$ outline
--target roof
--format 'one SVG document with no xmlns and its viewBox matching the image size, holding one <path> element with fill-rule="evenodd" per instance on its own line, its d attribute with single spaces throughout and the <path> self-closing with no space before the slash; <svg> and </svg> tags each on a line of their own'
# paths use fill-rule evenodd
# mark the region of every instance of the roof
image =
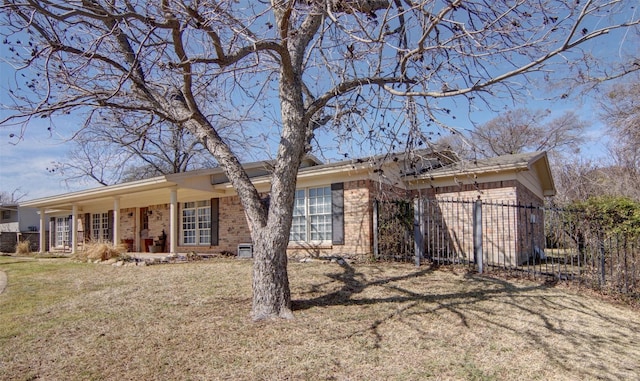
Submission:
<svg viewBox="0 0 640 381">
<path fill-rule="evenodd" d="M 546 151 L 538 151 L 536 152 L 504 155 L 491 158 L 472 160 L 463 160 L 445 165 L 439 168 L 422 172 L 418 174 L 414 173 L 405 175 L 405 179 L 410 182 L 418 184 L 466 175 L 476 178 L 480 175 L 489 175 L 510 172 L 515 173 L 523 171 L 532 171 L 537 174 L 544 196 L 551 196 L 555 194 L 555 187 Z"/>
<path fill-rule="evenodd" d="M 545 151 L 528 154 L 510 155 L 474 161 L 454 161 L 458 158 L 450 152 L 434 152 L 427 150 L 411 152 L 380 155 L 365 159 L 353 159 L 324 164 L 314 156 L 308 155 L 301 164 L 298 177 L 299 181 L 340 181 L 346 177 L 350 179 L 369 178 L 375 175 L 381 178 L 391 179 L 392 183 L 404 187 L 406 183 L 411 183 L 418 187 L 437 179 L 469 174 L 533 169 L 538 173 L 545 195 L 556 192 L 554 187 Z M 115 198 L 121 208 L 130 208 L 145 204 L 166 203 L 172 190 L 177 190 L 179 202 L 187 201 L 232 194 L 234 190 L 221 168 L 210 168 L 193 171 L 166 175 L 130 182 L 69 193 L 22 202 L 20 206 L 46 208 L 48 212 L 57 212 L 70 211 L 73 205 L 84 211 L 113 208 Z M 262 191 L 267 191 L 271 180 L 270 176 L 273 166 L 273 160 L 242 164 L 254 184 Z"/>
<path fill-rule="evenodd" d="M 14 203 L 0 203 L 0 210 L 4 211 L 6 210 L 13 211 L 17 211 L 18 209 L 18 204 Z"/>
</svg>

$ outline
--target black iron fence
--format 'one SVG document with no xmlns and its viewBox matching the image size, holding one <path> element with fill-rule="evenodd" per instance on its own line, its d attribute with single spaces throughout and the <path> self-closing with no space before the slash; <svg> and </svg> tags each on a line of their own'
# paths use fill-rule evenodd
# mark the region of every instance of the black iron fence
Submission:
<svg viewBox="0 0 640 381">
<path fill-rule="evenodd" d="M 412 203 L 404 201 L 377 201 L 374 206 L 374 255 L 377 260 L 428 262 L 438 264 L 463 264 L 474 267 L 483 272 L 504 271 L 537 277 L 542 276 L 568 281 L 579 282 L 598 289 L 640 297 L 640 237 L 629 234 L 617 233 L 612 229 L 599 223 L 598 218 L 591 218 L 580 211 L 496 202 L 440 199 L 436 200 L 418 200 Z"/>
</svg>

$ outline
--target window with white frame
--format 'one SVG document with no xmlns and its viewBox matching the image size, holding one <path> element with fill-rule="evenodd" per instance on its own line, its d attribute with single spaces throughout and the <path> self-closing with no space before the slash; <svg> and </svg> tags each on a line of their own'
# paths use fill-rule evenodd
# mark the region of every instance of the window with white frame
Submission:
<svg viewBox="0 0 640 381">
<path fill-rule="evenodd" d="M 109 217 L 108 213 L 96 213 L 92 215 L 92 227 L 91 236 L 94 240 L 101 241 L 109 241 L 109 220 L 108 222 Z"/>
<path fill-rule="evenodd" d="M 70 240 L 69 231 L 69 217 L 57 217 L 56 220 L 55 231 L 56 229 L 56 246 L 62 246 L 68 244 Z"/>
<path fill-rule="evenodd" d="M 211 209 L 210 200 L 205 201 L 189 202 L 183 203 L 182 214 L 182 244 L 187 245 L 209 245 L 211 241 Z"/>
<path fill-rule="evenodd" d="M 291 231 L 290 234 L 290 241 L 299 242 L 317 242 L 330 241 L 332 237 L 332 220 L 331 187 L 296 189 Z"/>
</svg>

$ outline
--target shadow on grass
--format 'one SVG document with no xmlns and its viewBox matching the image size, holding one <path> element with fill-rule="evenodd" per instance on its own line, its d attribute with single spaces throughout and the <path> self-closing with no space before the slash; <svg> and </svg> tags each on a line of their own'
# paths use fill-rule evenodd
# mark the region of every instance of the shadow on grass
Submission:
<svg viewBox="0 0 640 381">
<path fill-rule="evenodd" d="M 630 333 L 640 331 L 640 321 L 621 317 L 605 308 L 594 309 L 589 298 L 557 292 L 550 292 L 554 287 L 554 283 L 515 283 L 503 279 L 466 272 L 461 287 L 450 292 L 435 289 L 417 292 L 402 286 L 396 282 L 433 274 L 438 267 L 430 267 L 413 271 L 403 275 L 367 281 L 364 275 L 344 261 L 338 261 L 343 272 L 326 275 L 333 280 L 342 283 L 338 290 L 314 298 L 293 300 L 292 305 L 294 312 L 319 307 L 344 306 L 363 306 L 389 303 L 397 305 L 348 336 L 371 334 L 374 339 L 374 348 L 380 348 L 384 342 L 381 326 L 395 319 L 401 319 L 405 322 L 422 319 L 427 315 L 441 313 L 450 314 L 457 317 L 461 335 L 473 335 L 478 325 L 498 334 L 502 333 L 521 338 L 548 362 L 572 374 L 579 374 L 586 378 L 612 379 L 624 379 L 640 369 L 633 359 L 639 351 L 631 350 L 635 335 Z M 390 292 L 380 297 L 361 297 L 367 288 L 383 285 Z M 415 324 L 415 333 L 429 340 L 429 335 Z M 573 364 L 586 361 L 593 366 L 576 369 Z M 602 359 L 613 357 L 618 362 L 603 362 Z M 629 352 L 623 356 L 615 357 L 620 351 Z"/>
<path fill-rule="evenodd" d="M 333 280 L 341 282 L 343 286 L 338 290 L 312 299 L 292 300 L 292 310 L 298 311 L 316 307 L 359 305 L 367 305 L 381 303 L 398 303 L 414 301 L 433 302 L 444 300 L 450 301 L 457 299 L 467 300 L 471 298 L 477 300 L 485 300 L 492 295 L 510 293 L 520 293 L 549 288 L 546 284 L 522 288 L 517 287 L 506 281 L 485 277 L 468 272 L 465 276 L 466 280 L 477 282 L 488 282 L 500 285 L 502 288 L 477 290 L 461 293 L 434 295 L 417 293 L 397 286 L 393 286 L 393 283 L 430 274 L 441 268 L 435 264 L 425 268 L 399 276 L 376 280 L 369 282 L 362 281 L 358 279 L 362 274 L 356 272 L 355 268 L 344 261 L 336 261 L 342 267 L 343 273 L 326 275 Z M 368 287 L 386 285 L 390 289 L 396 291 L 398 295 L 382 298 L 362 298 L 354 299 L 353 296 L 361 293 Z"/>
</svg>

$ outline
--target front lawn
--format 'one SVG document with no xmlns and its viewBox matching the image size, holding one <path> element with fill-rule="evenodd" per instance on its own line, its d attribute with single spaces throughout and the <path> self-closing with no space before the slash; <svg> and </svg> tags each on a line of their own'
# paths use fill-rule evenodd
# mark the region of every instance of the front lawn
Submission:
<svg viewBox="0 0 640 381">
<path fill-rule="evenodd" d="M 253 323 L 249 318 L 251 302 L 251 261 L 219 259 L 188 263 L 139 267 L 120 267 L 72 262 L 67 259 L 40 259 L 0 257 L 0 269 L 7 274 L 8 286 L 0 296 L 0 378 L 4 380 L 402 380 L 432 379 L 445 380 L 616 380 L 640 378 L 640 319 L 639 312 L 567 289 L 529 282 L 494 279 L 451 269 L 439 270 L 402 264 L 289 263 L 295 320 Z"/>
</svg>

